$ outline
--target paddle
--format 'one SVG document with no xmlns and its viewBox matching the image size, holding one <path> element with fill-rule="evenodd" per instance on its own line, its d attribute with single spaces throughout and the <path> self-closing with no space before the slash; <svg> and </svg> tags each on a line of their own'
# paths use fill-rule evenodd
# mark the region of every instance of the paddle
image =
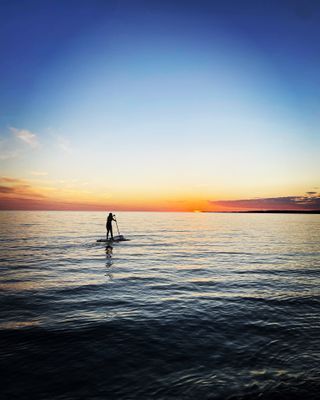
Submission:
<svg viewBox="0 0 320 400">
<path fill-rule="evenodd" d="M 115 219 L 117 230 L 119 237 L 120 235 L 119 228 L 118 227 L 117 220 Z"/>
</svg>

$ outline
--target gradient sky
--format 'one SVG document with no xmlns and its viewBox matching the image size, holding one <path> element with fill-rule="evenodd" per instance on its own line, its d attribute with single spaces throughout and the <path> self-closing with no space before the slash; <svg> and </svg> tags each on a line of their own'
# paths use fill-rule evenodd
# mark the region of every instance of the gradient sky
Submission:
<svg viewBox="0 0 320 400">
<path fill-rule="evenodd" d="M 319 208 L 320 87 L 320 2 L 307 0 L 269 1 L 224 0 L 170 1 L 101 0 L 33 1 L 0 0 L 0 208 L 37 209 L 190 210 L 223 210 L 265 208 L 286 209 Z"/>
</svg>

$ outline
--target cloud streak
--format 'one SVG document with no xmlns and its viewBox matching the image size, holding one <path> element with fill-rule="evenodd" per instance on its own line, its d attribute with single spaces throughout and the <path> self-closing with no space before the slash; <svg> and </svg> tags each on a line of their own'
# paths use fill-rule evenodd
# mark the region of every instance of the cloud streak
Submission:
<svg viewBox="0 0 320 400">
<path fill-rule="evenodd" d="M 46 197 L 46 196 L 40 193 L 36 190 L 29 184 L 23 180 L 14 178 L 6 177 L 0 177 L 0 205 L 4 200 L 9 201 L 18 199 L 22 200 L 37 199 L 42 199 Z"/>
<path fill-rule="evenodd" d="M 40 146 L 40 144 L 37 135 L 28 130 L 24 129 L 19 129 L 12 127 L 10 127 L 11 132 L 20 140 L 32 148 L 36 148 Z"/>
<path fill-rule="evenodd" d="M 64 194 L 65 196 L 59 199 L 54 194 L 55 188 L 49 187 L 34 187 L 26 180 L 3 176 L 0 179 L 0 210 L 94 210 L 98 211 L 105 210 L 106 205 L 93 201 L 69 200 L 71 194 L 76 195 L 83 192 L 77 190 L 71 190 L 65 189 Z M 115 205 L 109 205 L 109 209 L 115 209 Z"/>
<path fill-rule="evenodd" d="M 282 197 L 260 198 L 243 199 L 235 200 L 209 200 L 208 203 L 216 208 L 228 210 L 232 211 L 233 210 L 311 210 L 320 209 L 320 195 L 316 192 L 308 192 L 302 196 L 286 196 Z"/>
<path fill-rule="evenodd" d="M 8 177 L 2 176 L 4 177 L 0 177 L 0 183 L 19 183 L 24 182 L 23 180 L 15 178 Z"/>
</svg>

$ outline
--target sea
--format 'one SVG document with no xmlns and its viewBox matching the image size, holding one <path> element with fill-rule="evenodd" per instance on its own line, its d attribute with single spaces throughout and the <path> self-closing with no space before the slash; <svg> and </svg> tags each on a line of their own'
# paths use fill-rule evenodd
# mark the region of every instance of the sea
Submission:
<svg viewBox="0 0 320 400">
<path fill-rule="evenodd" d="M 113 244 L 112 255 L 108 254 L 105 244 L 96 242 L 105 236 L 106 212 L 65 212 L 1 211 L 0 215 L 1 249 L 0 274 L 0 360 L 1 368 L 0 389 L 1 399 L 109 400 L 186 399 L 269 400 L 320 399 L 320 215 L 286 214 L 185 213 L 116 212 L 120 233 L 130 240 Z"/>
</svg>

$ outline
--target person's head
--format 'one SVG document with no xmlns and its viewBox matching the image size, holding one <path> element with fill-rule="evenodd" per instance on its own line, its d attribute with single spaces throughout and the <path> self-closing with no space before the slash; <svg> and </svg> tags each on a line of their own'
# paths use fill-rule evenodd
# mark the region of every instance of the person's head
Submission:
<svg viewBox="0 0 320 400">
<path fill-rule="evenodd" d="M 110 211 L 109 216 L 110 217 L 114 216 L 113 215 Z"/>
</svg>

